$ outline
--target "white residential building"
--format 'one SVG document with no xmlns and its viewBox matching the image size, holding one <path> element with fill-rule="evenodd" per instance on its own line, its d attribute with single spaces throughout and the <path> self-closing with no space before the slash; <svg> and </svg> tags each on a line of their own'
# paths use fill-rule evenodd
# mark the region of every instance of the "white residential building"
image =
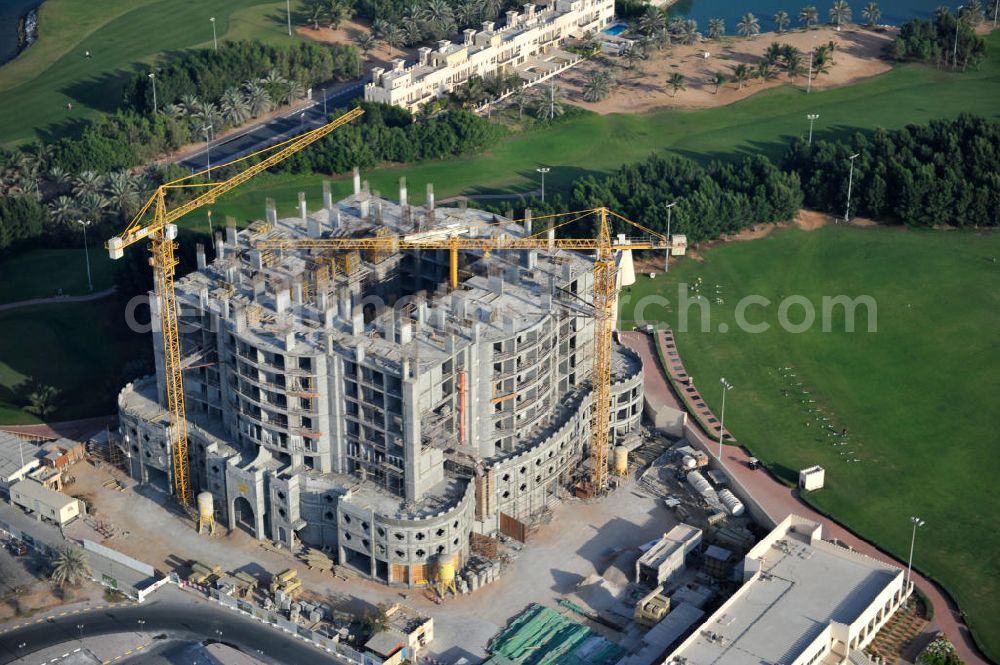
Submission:
<svg viewBox="0 0 1000 665">
<path fill-rule="evenodd" d="M 505 26 L 496 28 L 493 22 L 483 22 L 482 30 L 466 29 L 463 34 L 463 43 L 458 44 L 445 40 L 439 41 L 436 50 L 426 47 L 419 49 L 418 62 L 408 65 L 401 59 L 393 59 L 391 69 L 373 68 L 371 81 L 365 85 L 365 101 L 397 105 L 412 111 L 425 103 L 448 93 L 474 76 L 483 77 L 497 73 L 518 74 L 528 86 L 545 80 L 577 62 L 580 56 L 559 49 L 559 45 L 570 36 L 581 36 L 588 31 L 598 31 L 614 21 L 614 0 L 551 0 L 544 5 L 525 4 L 522 13 L 507 11 Z"/>
<path fill-rule="evenodd" d="M 667 658 L 665 665 L 724 663 L 728 665 L 758 665 L 762 663 L 781 663 L 785 665 L 828 665 L 866 662 L 863 650 L 913 590 L 901 569 L 822 539 L 822 524 L 790 514 L 784 521 L 747 553 L 743 563 L 743 586 L 710 617 Z"/>
</svg>

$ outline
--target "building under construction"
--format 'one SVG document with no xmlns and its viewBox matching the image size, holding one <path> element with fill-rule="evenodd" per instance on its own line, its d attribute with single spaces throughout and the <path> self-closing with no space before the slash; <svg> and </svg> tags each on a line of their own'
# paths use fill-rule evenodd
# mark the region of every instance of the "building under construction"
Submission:
<svg viewBox="0 0 1000 665">
<path fill-rule="evenodd" d="M 435 208 L 430 185 L 425 206 L 408 205 L 405 180 L 395 201 L 371 192 L 355 171 L 353 195 L 336 203 L 325 186 L 322 208 L 310 212 L 300 194 L 298 216 L 279 220 L 271 203 L 264 219 L 239 232 L 232 224 L 214 238 L 211 262 L 202 246 L 197 249 L 198 270 L 177 281 L 191 482 L 195 491 L 212 493 L 216 522 L 292 548 L 299 543 L 336 552 L 339 563 L 388 584 L 421 585 L 436 578 L 435 570 L 462 568 L 470 553 L 470 533 L 521 536 L 558 493 L 584 479 L 591 420 L 590 384 L 593 350 L 593 257 L 560 249 L 460 253 L 458 288 L 449 288 L 449 251 L 350 251 L 259 249 L 258 242 L 271 239 L 434 235 L 443 229 L 471 237 L 532 235 L 530 216 L 519 222 L 470 208 Z M 157 375 L 125 386 L 119 397 L 121 448 L 133 477 L 169 491 L 173 488 L 170 427 L 156 296 L 151 307 Z M 638 431 L 643 396 L 641 362 L 633 352 L 615 343 L 612 366 L 611 445 L 622 443 Z"/>
</svg>

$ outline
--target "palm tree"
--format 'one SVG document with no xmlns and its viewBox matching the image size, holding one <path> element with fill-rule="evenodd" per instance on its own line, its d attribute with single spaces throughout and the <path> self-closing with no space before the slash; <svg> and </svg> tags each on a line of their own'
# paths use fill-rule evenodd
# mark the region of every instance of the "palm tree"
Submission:
<svg viewBox="0 0 1000 665">
<path fill-rule="evenodd" d="M 563 95 L 563 91 L 553 84 L 547 87 L 544 92 L 536 98 L 536 102 L 535 113 L 538 118 L 544 120 L 554 120 L 554 118 L 562 115 L 565 111 L 564 107 L 561 101 Z"/>
<path fill-rule="evenodd" d="M 246 94 L 246 102 L 251 116 L 256 117 L 270 112 L 272 105 L 271 97 L 266 89 L 257 82 L 248 82 L 244 84 L 244 90 Z"/>
<path fill-rule="evenodd" d="M 679 39 L 682 44 L 689 45 L 697 42 L 700 38 L 700 34 L 697 29 L 698 28 L 697 21 L 693 19 L 682 20 L 679 26 L 679 31 L 678 33 Z"/>
<path fill-rule="evenodd" d="M 381 38 L 390 49 L 390 55 L 393 48 L 401 51 L 402 47 L 406 41 L 406 35 L 404 30 L 399 24 L 393 23 L 387 23 L 382 27 Z"/>
<path fill-rule="evenodd" d="M 100 193 L 88 193 L 78 198 L 78 204 L 80 212 L 96 221 L 103 217 L 110 203 L 107 197 Z"/>
<path fill-rule="evenodd" d="M 359 78 L 362 73 L 360 70 L 364 61 L 367 60 L 368 54 L 377 47 L 378 42 L 374 35 L 365 31 L 355 38 L 355 44 L 362 53 L 362 57 L 359 61 Z"/>
<path fill-rule="evenodd" d="M 959 10 L 959 16 L 965 23 L 971 27 L 975 27 L 982 23 L 984 14 L 982 5 L 979 0 L 966 0 Z"/>
<path fill-rule="evenodd" d="M 423 26 L 435 39 L 439 39 L 455 31 L 457 27 L 451 5 L 445 0 L 425 0 L 423 4 L 419 6 L 417 15 Z"/>
<path fill-rule="evenodd" d="M 867 21 L 868 28 L 874 28 L 878 23 L 881 17 L 881 12 L 877 2 L 868 2 L 862 11 L 862 15 Z"/>
<path fill-rule="evenodd" d="M 789 14 L 786 11 L 782 10 L 774 14 L 773 20 L 777 27 L 777 31 L 780 35 L 786 29 L 790 22 Z"/>
<path fill-rule="evenodd" d="M 764 83 L 775 75 L 775 72 L 772 65 L 766 61 L 762 61 L 757 66 L 753 74 Z"/>
<path fill-rule="evenodd" d="M 723 19 L 719 18 L 710 18 L 708 22 L 708 32 L 707 32 L 709 39 L 717 40 L 725 33 L 725 23 Z"/>
<path fill-rule="evenodd" d="M 328 0 L 326 8 L 326 20 L 332 29 L 337 30 L 343 22 L 350 20 L 355 14 L 353 3 L 349 3 L 343 0 Z"/>
<path fill-rule="evenodd" d="M 727 75 L 723 72 L 715 72 L 710 79 L 710 82 L 715 86 L 714 90 L 714 94 L 717 94 L 720 87 L 726 83 L 729 80 Z"/>
<path fill-rule="evenodd" d="M 754 37 L 760 33 L 760 29 L 759 20 L 751 13 L 745 13 L 736 26 L 737 33 L 749 39 Z"/>
<path fill-rule="evenodd" d="M 511 95 L 511 100 L 513 104 L 517 106 L 518 110 L 519 120 L 523 119 L 523 114 L 524 108 L 530 103 L 530 98 L 525 87 L 521 86 L 516 89 Z"/>
<path fill-rule="evenodd" d="M 622 56 L 626 61 L 626 65 L 628 69 L 633 70 L 639 61 L 645 60 L 647 56 L 643 49 L 636 45 L 628 49 Z"/>
<path fill-rule="evenodd" d="M 250 115 L 250 109 L 246 99 L 237 87 L 230 87 L 223 94 L 220 99 L 220 111 L 226 123 L 236 126 L 241 125 L 249 119 Z"/>
<path fill-rule="evenodd" d="M 180 104 L 183 110 L 185 116 L 192 116 L 198 111 L 199 101 L 196 96 L 188 94 L 189 95 L 183 95 L 180 99 Z"/>
<path fill-rule="evenodd" d="M 308 22 L 312 23 L 315 30 L 320 29 L 320 24 L 326 20 L 327 14 L 325 3 L 321 0 L 309 0 L 305 5 L 305 15 Z"/>
<path fill-rule="evenodd" d="M 78 217 L 79 213 L 75 201 L 71 197 L 64 195 L 60 195 L 48 203 L 48 208 L 51 218 L 58 224 L 68 224 Z"/>
<path fill-rule="evenodd" d="M 783 46 L 778 42 L 776 41 L 771 43 L 765 51 L 764 56 L 768 63 L 774 65 L 782 58 L 783 52 Z"/>
<path fill-rule="evenodd" d="M 288 81 L 284 89 L 284 96 L 286 103 L 290 104 L 296 100 L 304 98 L 306 94 L 306 90 L 303 84 L 297 80 L 293 79 Z"/>
<path fill-rule="evenodd" d="M 74 546 L 68 546 L 61 550 L 54 563 L 51 579 L 57 586 L 62 587 L 69 585 L 77 585 L 86 579 L 91 577 L 92 573 L 83 550 Z"/>
<path fill-rule="evenodd" d="M 655 7 L 649 5 L 644 14 L 640 17 L 638 22 L 639 30 L 643 35 L 650 36 L 666 27 L 666 18 L 662 11 Z"/>
<path fill-rule="evenodd" d="M 478 4 L 480 17 L 484 20 L 491 21 L 499 15 L 504 5 L 503 0 L 479 0 Z"/>
<path fill-rule="evenodd" d="M 70 190 L 72 180 L 70 174 L 64 169 L 58 166 L 54 166 L 48 171 L 47 178 L 57 193 L 63 193 Z"/>
<path fill-rule="evenodd" d="M 851 10 L 846 0 L 835 0 L 829 11 L 830 20 L 836 24 L 839 31 L 843 23 L 848 23 L 851 19 Z"/>
<path fill-rule="evenodd" d="M 24 409 L 42 419 L 46 418 L 56 410 L 59 391 L 52 386 L 44 385 L 37 385 L 29 396 L 29 405 Z"/>
<path fill-rule="evenodd" d="M 131 217 L 136 211 L 138 200 L 138 185 L 136 179 L 127 171 L 118 171 L 108 175 L 107 193 L 111 206 L 117 209 L 125 217 Z"/>
<path fill-rule="evenodd" d="M 613 80 L 610 74 L 605 71 L 596 71 L 589 74 L 583 88 L 583 96 L 586 101 L 594 103 L 602 100 L 610 94 L 613 84 Z"/>
<path fill-rule="evenodd" d="M 674 98 L 679 90 L 686 90 L 686 86 L 684 82 L 684 77 L 680 72 L 675 72 L 670 75 L 667 82 L 673 91 L 672 95 Z"/>
<path fill-rule="evenodd" d="M 814 6 L 810 5 L 802 8 L 799 14 L 799 21 L 804 24 L 807 29 L 816 24 L 818 20 L 818 9 Z"/>
<path fill-rule="evenodd" d="M 458 25 L 462 27 L 471 26 L 476 23 L 479 15 L 479 9 L 475 0 L 458 0 L 454 9 L 454 17 Z"/>
<path fill-rule="evenodd" d="M 750 76 L 750 68 L 745 64 L 741 63 L 733 67 L 733 78 L 738 84 L 740 90 L 742 90 L 743 84 Z"/>
<path fill-rule="evenodd" d="M 793 79 L 803 75 L 805 72 L 803 67 L 801 53 L 800 55 L 796 49 L 795 51 L 787 54 L 784 59 L 784 65 L 786 73 L 790 79 Z"/>
<path fill-rule="evenodd" d="M 72 191 L 75 196 L 80 197 L 93 193 L 98 193 L 104 189 L 104 177 L 93 171 L 88 170 L 80 173 L 74 178 Z"/>
</svg>

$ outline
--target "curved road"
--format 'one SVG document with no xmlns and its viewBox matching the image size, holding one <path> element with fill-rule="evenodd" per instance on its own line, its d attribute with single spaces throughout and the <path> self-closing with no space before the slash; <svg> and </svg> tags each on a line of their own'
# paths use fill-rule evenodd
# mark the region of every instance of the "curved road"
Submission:
<svg viewBox="0 0 1000 665">
<path fill-rule="evenodd" d="M 107 289 L 89 294 L 77 296 L 73 296 L 65 295 L 31 299 L 13 302 L 0 305 L 0 311 L 4 311 L 43 304 L 68 303 L 77 303 L 98 300 L 115 293 L 116 287 L 111 287 Z"/>
<path fill-rule="evenodd" d="M 198 641 L 220 639 L 216 631 L 222 630 L 221 641 L 251 655 L 262 651 L 270 662 L 291 665 L 306 663 L 341 663 L 346 662 L 298 638 L 235 611 L 216 605 L 168 584 L 155 593 L 151 599 L 141 605 L 105 607 L 63 617 L 55 616 L 36 623 L 32 622 L 12 631 L 0 634 L 0 663 L 8 663 L 45 648 L 78 640 L 80 633 L 75 625 L 83 623 L 85 636 L 135 632 L 140 619 L 144 620 L 143 633 L 168 633 L 173 637 Z M 21 643 L 27 644 L 23 649 L 18 649 Z"/>
<path fill-rule="evenodd" d="M 847 530 L 839 524 L 817 512 L 798 497 L 794 490 L 780 483 L 765 471 L 752 471 L 748 465 L 749 456 L 742 447 L 726 445 L 723 454 L 723 462 L 727 472 L 736 478 L 771 518 L 780 522 L 791 512 L 823 523 L 826 538 L 841 540 L 852 548 L 874 558 L 903 568 L 907 565 Z M 934 608 L 934 623 L 954 644 L 960 658 L 968 665 L 987 665 L 988 661 L 982 656 L 961 616 L 959 609 L 940 587 L 913 570 L 912 579 L 929 598 Z M 651 336 L 641 332 L 619 332 L 620 338 L 627 346 L 641 355 L 644 369 L 644 389 L 646 395 L 659 402 L 679 408 L 667 380 Z M 718 444 L 701 431 L 695 421 L 690 429 L 689 439 L 713 458 L 718 460 Z M 663 331 L 656 331 L 656 344 L 664 344 Z"/>
</svg>

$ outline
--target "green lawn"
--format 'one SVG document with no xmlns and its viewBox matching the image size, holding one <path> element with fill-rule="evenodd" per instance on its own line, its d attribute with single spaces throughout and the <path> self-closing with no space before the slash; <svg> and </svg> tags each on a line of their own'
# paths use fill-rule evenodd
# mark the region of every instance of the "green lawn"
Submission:
<svg viewBox="0 0 1000 665">
<path fill-rule="evenodd" d="M 588 112 L 548 127 L 509 137 L 487 152 L 467 158 L 382 168 L 365 174 L 374 188 L 395 197 L 399 176 L 407 176 L 411 198 L 420 203 L 426 182 L 434 182 L 438 198 L 458 194 L 528 191 L 539 187 L 535 168 L 543 163 L 553 168 L 545 180 L 548 192 L 571 187 L 574 180 L 588 173 L 605 173 L 621 165 L 643 159 L 653 152 L 670 150 L 701 160 L 757 151 L 779 158 L 791 140 L 808 132 L 807 113 L 819 113 L 815 137 L 835 137 L 879 127 L 892 128 L 970 112 L 1000 118 L 1000 32 L 988 37 L 991 58 L 977 71 L 955 74 L 917 65 L 900 66 L 886 74 L 851 86 L 807 95 L 803 91 L 786 87 L 767 90 L 739 103 L 718 109 L 697 111 L 660 111 L 647 114 L 599 116 Z M 319 175 L 273 176 L 261 176 L 215 206 L 217 214 L 231 214 L 242 220 L 262 217 L 265 197 L 270 195 L 290 212 L 294 209 L 297 191 L 306 191 L 312 201 L 319 201 Z M 350 185 L 350 177 L 338 179 L 336 193 L 346 194 Z"/>
<path fill-rule="evenodd" d="M 643 276 L 625 293 L 632 301 L 623 302 L 623 318 L 633 318 L 633 309 L 645 294 L 661 294 L 671 301 L 670 307 L 648 307 L 644 318 L 666 320 L 674 327 L 683 360 L 717 414 L 721 397 L 718 377 L 725 376 L 734 386 L 727 400 L 726 423 L 736 437 L 786 482 L 795 483 L 798 469 L 817 463 L 827 468 L 826 488 L 808 497 L 816 506 L 906 560 L 910 537 L 910 514 L 927 520 L 917 539 L 915 566 L 942 582 L 956 597 L 978 639 L 994 657 L 1000 653 L 1000 639 L 995 622 L 1000 613 L 1000 559 L 988 553 L 1000 551 L 1000 535 L 988 506 L 996 504 L 995 481 L 1000 471 L 996 455 L 1000 352 L 996 339 L 1000 315 L 1000 234 L 835 227 L 808 232 L 788 228 L 756 241 L 724 245 L 705 251 L 703 263 L 685 259 L 655 281 Z M 832 332 L 822 333 L 820 297 L 872 295 L 877 304 L 877 332 L 844 333 L 843 312 L 832 318 Z M 794 335 L 778 328 L 778 302 L 792 295 L 803 295 L 816 306 L 817 322 L 809 331 Z M 694 284 L 701 278 L 699 291 L 711 301 L 709 332 L 700 332 L 700 308 L 689 308 L 689 332 L 678 331 L 678 284 Z M 764 295 L 773 305 L 748 308 L 747 321 L 771 323 L 771 330 L 757 334 L 738 331 L 733 313 L 740 298 L 754 294 Z M 848 428 L 847 443 L 823 430 L 827 423 L 837 431 Z M 793 324 L 801 321 L 803 309 L 794 306 L 788 315 Z M 857 316 L 858 329 L 867 329 L 867 317 Z"/>
<path fill-rule="evenodd" d="M 37 418 L 22 410 L 17 387 L 30 377 L 61 390 L 60 407 L 49 420 L 56 421 L 114 413 L 116 397 L 124 382 L 123 371 L 126 364 L 151 355 L 150 336 L 133 334 L 125 325 L 124 306 L 113 297 L 90 303 L 45 305 L 0 312 L 0 424 L 21 424 L 38 422 Z"/>
<path fill-rule="evenodd" d="M 36 298 L 41 298 L 57 295 L 61 289 L 63 294 L 76 296 L 89 294 L 86 272 L 86 258 L 83 249 L 36 249 L 20 253 L 0 260 L 0 304 Z M 113 263 L 101 246 L 91 246 L 90 258 L 94 291 L 100 291 L 113 286 Z"/>
<path fill-rule="evenodd" d="M 283 12 L 284 2 L 253 0 L 214 0 L 210 3 L 178 0 L 48 0 L 41 7 L 39 41 L 19 57 L 0 69 L 0 144 L 16 143 L 38 137 L 58 136 L 72 129 L 74 124 L 99 112 L 113 112 L 119 105 L 121 84 L 139 67 L 148 68 L 158 55 L 182 48 L 212 46 L 212 32 L 209 18 L 215 16 L 219 38 L 259 38 L 278 43 L 300 38 L 287 36 Z M 67 110 L 67 102 L 73 103 L 73 111 Z M 88 49 L 92 55 L 89 59 L 83 55 Z"/>
</svg>

